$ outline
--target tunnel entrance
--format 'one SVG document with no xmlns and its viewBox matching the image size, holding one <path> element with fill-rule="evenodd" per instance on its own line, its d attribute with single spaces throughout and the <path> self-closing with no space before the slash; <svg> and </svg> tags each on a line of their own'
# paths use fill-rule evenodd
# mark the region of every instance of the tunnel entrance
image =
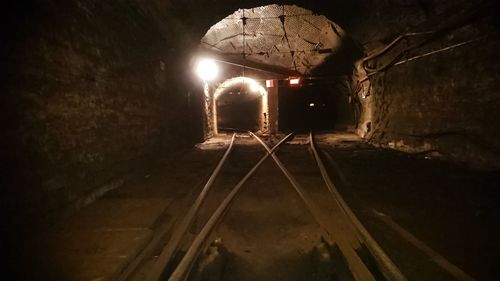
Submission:
<svg viewBox="0 0 500 281">
<path fill-rule="evenodd" d="M 324 81 L 315 81 L 315 83 L 305 83 L 299 87 L 281 87 L 278 93 L 279 116 L 278 114 L 279 131 L 284 131 L 307 132 L 312 130 L 318 131 L 346 130 L 351 128 L 355 122 L 354 113 L 350 104 L 348 95 L 340 90 L 336 87 Z"/>
<path fill-rule="evenodd" d="M 335 117 L 335 113 L 334 101 L 327 91 L 320 85 L 308 85 L 297 88 L 287 87 L 280 89 L 279 96 L 279 129 L 282 131 L 306 132 L 312 130 L 328 130 L 333 129 L 336 122 Z"/>
<path fill-rule="evenodd" d="M 219 131 L 247 130 L 252 131 L 256 131 L 260 129 L 260 124 L 259 120 L 261 113 L 261 97 L 251 93 L 245 89 L 238 87 L 230 89 L 216 101 L 217 119 L 217 126 Z"/>
<path fill-rule="evenodd" d="M 214 94 L 214 103 L 213 107 L 214 121 L 214 129 L 215 133 L 223 131 L 250 131 L 255 132 L 259 131 L 263 132 L 267 131 L 268 118 L 267 94 L 266 90 L 253 79 L 245 77 L 237 77 L 225 81 L 218 87 Z"/>
</svg>

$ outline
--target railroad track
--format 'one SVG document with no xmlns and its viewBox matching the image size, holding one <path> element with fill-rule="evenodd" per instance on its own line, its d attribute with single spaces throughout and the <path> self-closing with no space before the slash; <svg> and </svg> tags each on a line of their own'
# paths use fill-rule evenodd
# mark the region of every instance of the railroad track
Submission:
<svg viewBox="0 0 500 281">
<path fill-rule="evenodd" d="M 311 153 L 314 160 L 305 166 L 317 176 L 309 177 L 307 188 L 300 184 L 302 175 L 297 171 L 297 178 L 275 153 L 285 143 L 292 138 L 293 134 L 289 134 L 271 148 L 258 136 L 250 132 L 250 136 L 254 138 L 262 145 L 265 153 L 240 180 L 223 198 L 192 240 L 180 259 L 176 259 L 179 255 L 181 241 L 187 236 L 203 205 L 217 178 L 235 147 L 236 134 L 232 135 L 230 143 L 202 190 L 182 220 L 175 226 L 174 231 L 149 273 L 146 280 L 151 281 L 167 280 L 171 281 L 190 280 L 221 280 L 221 273 L 205 273 L 211 275 L 203 277 L 202 271 L 211 267 L 214 272 L 214 263 L 221 263 L 219 255 L 228 255 L 229 251 L 225 250 L 223 238 L 213 234 L 215 230 L 221 223 L 228 210 L 237 206 L 233 203 L 245 185 L 266 161 L 270 157 L 289 183 L 314 222 L 317 230 L 305 232 L 308 240 L 316 241 L 314 245 L 305 246 L 304 252 L 311 248 L 307 255 L 316 257 L 310 267 L 316 268 L 310 279 L 306 276 L 304 280 L 342 280 L 373 281 L 377 280 L 398 281 L 408 280 L 400 271 L 363 226 L 343 199 L 335 187 L 324 165 L 312 133 L 308 135 L 309 150 L 293 153 Z M 236 236 L 233 242 L 246 235 L 246 232 L 230 232 L 226 231 L 226 236 Z M 247 280 L 263 280 L 267 277 L 247 276 Z M 259 202 L 252 202 L 250 209 L 259 208 Z M 233 280 L 238 279 L 233 276 L 224 278 L 223 280 Z M 233 221 L 245 220 L 234 216 Z M 223 270 L 220 264 L 217 270 Z M 284 208 L 277 208 L 279 213 Z M 270 179 L 277 177 L 273 174 Z M 283 221 L 287 215 L 283 214 Z"/>
</svg>

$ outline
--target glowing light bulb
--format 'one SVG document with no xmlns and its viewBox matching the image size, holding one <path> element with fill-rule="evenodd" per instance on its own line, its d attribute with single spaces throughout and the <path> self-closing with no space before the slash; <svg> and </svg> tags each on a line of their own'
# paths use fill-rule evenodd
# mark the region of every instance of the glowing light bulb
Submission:
<svg viewBox="0 0 500 281">
<path fill-rule="evenodd" d="M 207 81 L 208 81 L 212 80 L 217 77 L 218 71 L 218 67 L 214 60 L 212 59 L 201 59 L 198 63 L 196 67 L 196 73 L 202 80 Z"/>
</svg>

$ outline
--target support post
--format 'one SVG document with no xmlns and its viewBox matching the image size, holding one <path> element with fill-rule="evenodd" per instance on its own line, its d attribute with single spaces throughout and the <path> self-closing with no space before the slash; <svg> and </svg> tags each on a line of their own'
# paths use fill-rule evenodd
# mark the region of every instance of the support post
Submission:
<svg viewBox="0 0 500 281">
<path fill-rule="evenodd" d="M 271 85 L 274 87 L 268 87 L 267 90 L 268 96 L 267 94 L 268 102 L 268 112 L 269 132 L 272 134 L 276 134 L 278 131 L 278 117 L 279 111 L 278 106 L 279 102 L 278 97 L 278 80 L 271 80 Z"/>
</svg>

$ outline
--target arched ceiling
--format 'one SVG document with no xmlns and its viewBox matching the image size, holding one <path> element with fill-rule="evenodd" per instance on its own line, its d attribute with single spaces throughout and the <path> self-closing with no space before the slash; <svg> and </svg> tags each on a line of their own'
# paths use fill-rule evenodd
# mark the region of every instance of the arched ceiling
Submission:
<svg viewBox="0 0 500 281">
<path fill-rule="evenodd" d="M 324 16 L 315 14 L 311 11 L 294 5 L 277 5 L 273 4 L 249 9 L 240 9 L 220 21 L 211 27 L 201 40 L 201 48 L 216 52 L 227 58 L 236 58 L 262 64 L 275 66 L 302 74 L 307 74 L 340 48 L 344 32 L 339 26 Z"/>
</svg>

